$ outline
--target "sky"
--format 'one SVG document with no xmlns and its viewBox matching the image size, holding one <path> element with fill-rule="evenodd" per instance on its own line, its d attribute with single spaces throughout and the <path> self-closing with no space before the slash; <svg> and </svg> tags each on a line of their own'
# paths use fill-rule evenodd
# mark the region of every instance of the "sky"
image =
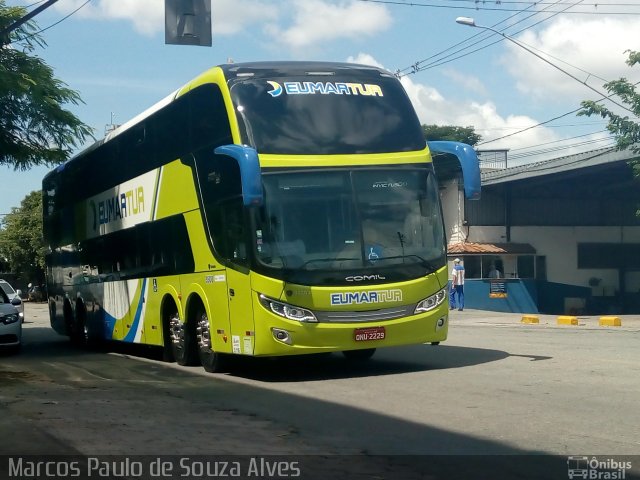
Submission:
<svg viewBox="0 0 640 480">
<path fill-rule="evenodd" d="M 84 104 L 64 106 L 94 129 L 95 140 L 103 138 L 108 124 L 123 124 L 210 67 L 229 62 L 273 60 L 319 60 L 363 63 L 383 67 L 399 76 L 423 124 L 470 126 L 482 137 L 478 150 L 508 149 L 508 167 L 614 145 L 602 118 L 575 116 L 582 100 L 601 100 L 614 111 L 620 108 L 606 100 L 605 82 L 624 77 L 634 82 L 640 81 L 640 68 L 626 65 L 627 50 L 640 50 L 640 0 L 541 0 L 533 3 L 520 0 L 376 0 L 211 0 L 213 41 L 212 47 L 164 45 L 164 0 L 59 0 L 34 18 L 47 45 L 35 53 L 54 69 L 54 75 L 80 94 Z M 40 189 L 43 176 L 51 169 L 44 166 L 21 172 L 0 165 L 0 216 L 18 206 L 27 194 Z M 26 6 L 30 11 L 43 3 L 36 0 L 6 0 L 7 6 Z M 457 24 L 456 17 L 472 17 L 476 25 L 494 30 Z M 76 151 L 90 146 L 92 139 Z"/>
</svg>

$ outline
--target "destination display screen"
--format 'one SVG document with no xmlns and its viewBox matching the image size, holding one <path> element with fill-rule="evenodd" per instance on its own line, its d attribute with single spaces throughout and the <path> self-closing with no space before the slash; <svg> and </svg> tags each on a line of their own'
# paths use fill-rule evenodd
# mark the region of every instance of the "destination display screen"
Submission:
<svg viewBox="0 0 640 480">
<path fill-rule="evenodd" d="M 354 80 L 342 75 L 303 75 L 286 78 L 260 78 L 244 80 L 232 85 L 231 93 L 244 143 L 253 146 L 259 153 L 282 154 L 333 154 L 386 153 L 424 150 L 425 146 L 424 135 L 414 110 L 400 82 L 395 77 L 378 75 Z"/>
</svg>

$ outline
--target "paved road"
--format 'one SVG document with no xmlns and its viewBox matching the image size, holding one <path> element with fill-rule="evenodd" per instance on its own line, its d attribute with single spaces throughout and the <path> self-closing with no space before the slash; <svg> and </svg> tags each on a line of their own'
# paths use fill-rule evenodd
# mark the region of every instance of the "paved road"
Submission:
<svg viewBox="0 0 640 480">
<path fill-rule="evenodd" d="M 408 471 L 432 472 L 439 478 L 456 478 L 459 473 L 471 474 L 505 472 L 504 478 L 565 478 L 567 455 L 597 456 L 640 454 L 638 406 L 640 395 L 640 320 L 623 317 L 623 328 L 599 328 L 593 318 L 582 318 L 578 327 L 556 327 L 552 318 L 542 317 L 540 325 L 520 325 L 520 316 L 477 311 L 452 312 L 449 341 L 439 346 L 420 346 L 380 350 L 369 364 L 349 364 L 339 355 L 242 363 L 229 375 L 210 375 L 197 368 L 168 365 L 158 361 L 154 351 L 114 349 L 110 354 L 78 351 L 50 330 L 44 305 L 26 304 L 25 346 L 21 355 L 0 357 L 0 405 L 5 413 L 0 418 L 0 438 L 12 438 L 3 445 L 5 455 L 47 454 L 122 455 L 317 455 L 306 459 L 332 458 L 330 464 L 313 470 L 330 477 L 345 471 L 366 472 L 368 468 L 381 478 L 412 478 Z M 518 457 L 538 453 L 557 455 L 549 466 L 538 457 Z M 367 457 L 361 455 L 417 455 L 407 457 Z M 483 455 L 478 457 L 436 457 L 442 455 Z"/>
</svg>

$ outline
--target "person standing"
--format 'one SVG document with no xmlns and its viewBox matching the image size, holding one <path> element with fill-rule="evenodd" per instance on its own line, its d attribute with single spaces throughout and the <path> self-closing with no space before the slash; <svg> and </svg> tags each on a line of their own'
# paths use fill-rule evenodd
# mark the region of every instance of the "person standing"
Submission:
<svg viewBox="0 0 640 480">
<path fill-rule="evenodd" d="M 456 258 L 454 261 L 454 265 L 451 276 L 452 282 L 452 287 L 450 305 L 452 310 L 457 307 L 460 312 L 464 309 L 464 288 L 465 272 L 464 267 L 461 263 L 460 259 Z"/>
<path fill-rule="evenodd" d="M 492 262 L 490 265 L 490 269 L 488 274 L 488 278 L 497 279 L 501 278 L 501 274 L 500 270 L 497 269 L 496 264 Z"/>
</svg>

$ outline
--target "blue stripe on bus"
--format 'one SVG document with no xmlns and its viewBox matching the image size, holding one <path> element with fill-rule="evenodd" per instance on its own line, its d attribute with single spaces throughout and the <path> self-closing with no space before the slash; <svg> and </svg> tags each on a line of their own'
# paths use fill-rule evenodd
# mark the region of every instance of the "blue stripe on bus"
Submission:
<svg viewBox="0 0 640 480">
<path fill-rule="evenodd" d="M 126 342 L 134 342 L 137 330 L 138 325 L 141 319 L 143 305 L 147 279 L 145 278 L 142 283 L 141 292 L 133 323 L 130 330 L 126 336 L 123 340 Z"/>
<path fill-rule="evenodd" d="M 106 339 L 113 339 L 114 329 L 115 331 L 116 324 L 118 320 L 113 316 L 103 309 L 104 327 L 104 334 Z"/>
</svg>

